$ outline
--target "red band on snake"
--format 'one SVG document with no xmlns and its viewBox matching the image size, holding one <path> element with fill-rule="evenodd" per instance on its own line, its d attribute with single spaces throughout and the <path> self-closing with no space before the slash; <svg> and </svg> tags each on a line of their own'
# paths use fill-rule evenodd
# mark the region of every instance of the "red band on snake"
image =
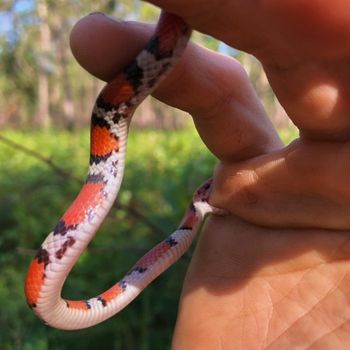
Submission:
<svg viewBox="0 0 350 350">
<path fill-rule="evenodd" d="M 122 279 L 109 289 L 96 297 L 81 301 L 65 300 L 61 298 L 62 287 L 69 273 L 79 257 L 95 234 L 111 207 L 118 193 L 123 177 L 128 129 L 133 113 L 139 104 L 151 93 L 174 66 L 184 51 L 190 36 L 190 30 L 182 19 L 172 14 L 162 12 L 155 32 L 143 51 L 110 82 L 106 85 L 97 98 L 92 114 L 91 123 L 91 137 L 90 164 L 86 181 L 77 197 L 42 244 L 30 266 L 25 283 L 25 293 L 27 302 L 38 317 L 51 326 L 67 330 L 80 329 L 92 326 L 103 321 L 117 313 L 127 305 L 150 283 L 166 269 L 181 257 L 191 244 L 206 214 L 210 213 L 223 214 L 222 210 L 212 207 L 208 203 L 211 186 L 210 179 L 196 191 L 190 206 L 177 230 L 142 257 L 127 273 Z"/>
</svg>

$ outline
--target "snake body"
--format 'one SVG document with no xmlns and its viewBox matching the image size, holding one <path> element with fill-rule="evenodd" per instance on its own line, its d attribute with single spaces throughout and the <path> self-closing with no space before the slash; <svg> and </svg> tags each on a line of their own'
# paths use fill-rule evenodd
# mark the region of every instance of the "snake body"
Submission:
<svg viewBox="0 0 350 350">
<path fill-rule="evenodd" d="M 28 304 L 39 318 L 52 327 L 68 330 L 81 329 L 95 325 L 114 315 L 127 305 L 153 280 L 183 255 L 190 245 L 206 214 L 213 213 L 222 214 L 221 210 L 212 207 L 208 203 L 211 186 L 211 179 L 204 183 L 195 193 L 192 201 L 177 230 L 143 256 L 126 274 L 122 279 L 100 295 L 86 300 L 65 300 L 61 298 L 61 290 L 68 275 L 79 257 L 95 234 L 111 207 L 118 193 L 123 177 L 128 130 L 131 118 L 136 108 L 158 85 L 180 58 L 190 37 L 190 30 L 183 20 L 175 15 L 166 12 L 162 12 L 155 32 L 147 45 L 132 62 L 128 65 L 111 81 L 106 85 L 97 98 L 92 114 L 91 129 L 90 165 L 85 183 L 77 197 L 42 244 L 31 264 L 25 282 L 25 294 Z"/>
</svg>

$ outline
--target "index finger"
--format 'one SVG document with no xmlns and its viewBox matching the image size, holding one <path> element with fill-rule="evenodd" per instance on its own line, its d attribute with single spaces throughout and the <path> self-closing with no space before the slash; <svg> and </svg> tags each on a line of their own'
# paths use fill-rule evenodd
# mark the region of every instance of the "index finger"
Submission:
<svg viewBox="0 0 350 350">
<path fill-rule="evenodd" d="M 213 153 L 221 160 L 243 159 L 263 153 L 281 146 L 279 139 L 264 111 L 252 87 L 244 70 L 236 60 L 213 52 L 190 43 L 179 63 L 154 93 L 155 97 L 168 104 L 188 112 L 192 115 L 201 137 Z M 73 30 L 71 37 L 71 45 L 73 53 L 83 67 L 96 76 L 108 81 L 114 76 L 129 62 L 133 59 L 146 43 L 153 31 L 153 26 L 131 22 L 118 22 L 106 16 L 99 14 L 94 14 L 80 20 Z"/>
</svg>

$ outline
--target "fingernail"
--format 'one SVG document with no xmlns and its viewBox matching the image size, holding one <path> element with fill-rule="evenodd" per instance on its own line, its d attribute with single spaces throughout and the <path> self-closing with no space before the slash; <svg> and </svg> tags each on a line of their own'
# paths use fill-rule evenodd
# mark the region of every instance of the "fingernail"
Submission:
<svg viewBox="0 0 350 350">
<path fill-rule="evenodd" d="M 96 11 L 95 12 L 91 12 L 89 15 L 89 16 L 94 15 L 100 15 L 114 22 L 120 23 L 124 22 L 123 21 L 117 18 L 115 18 L 102 12 Z"/>
<path fill-rule="evenodd" d="M 98 11 L 94 11 L 94 12 L 89 13 L 89 15 L 95 15 L 96 14 L 106 16 L 103 12 Z"/>
</svg>

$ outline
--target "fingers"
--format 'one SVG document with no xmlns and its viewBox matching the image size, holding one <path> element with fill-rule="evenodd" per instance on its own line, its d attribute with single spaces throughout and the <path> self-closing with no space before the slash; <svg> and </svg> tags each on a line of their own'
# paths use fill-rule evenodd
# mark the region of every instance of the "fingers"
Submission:
<svg viewBox="0 0 350 350">
<path fill-rule="evenodd" d="M 195 125 L 201 137 L 209 148 L 220 160 L 229 162 L 256 156 L 282 147 L 282 143 L 266 114 L 252 87 L 244 70 L 238 62 L 230 58 L 209 51 L 199 47 L 194 47 L 192 52 L 188 56 L 187 66 L 182 76 L 189 75 L 194 77 L 192 84 L 187 86 L 184 92 L 191 98 L 190 104 L 186 110 L 193 116 Z M 180 92 L 187 83 L 182 84 L 181 80 L 177 80 Z M 176 89 L 176 83 L 170 86 Z"/>
<path fill-rule="evenodd" d="M 299 140 L 285 148 L 256 158 L 233 164 L 222 164 L 218 167 L 215 178 L 214 189 L 211 198 L 212 204 L 216 206 L 226 208 L 236 215 L 250 222 L 264 226 L 275 227 L 301 227 L 344 230 L 350 228 L 350 192 L 348 184 L 348 175 L 350 171 L 350 143 L 320 142 Z"/>
<path fill-rule="evenodd" d="M 338 141 L 345 141 L 350 139 L 350 121 L 349 117 L 350 109 L 350 101 L 348 97 L 350 94 L 350 87 L 348 83 L 350 78 L 350 63 L 347 61 L 339 61 L 338 59 L 333 62 L 329 61 L 325 62 L 316 61 L 306 62 L 300 65 L 282 70 L 271 67 L 266 67 L 266 72 L 273 88 L 290 117 L 300 130 L 302 137 L 315 140 Z"/>
<path fill-rule="evenodd" d="M 152 28 L 144 24 L 136 22 L 118 21 L 101 13 L 94 13 L 81 19 L 74 27 L 71 33 L 70 40 L 71 49 L 73 54 L 82 67 L 83 67 L 93 75 L 105 81 L 109 81 L 129 62 L 140 52 L 149 38 L 152 32 Z"/>
<path fill-rule="evenodd" d="M 281 37 L 293 53 L 289 56 L 294 57 L 294 64 L 266 64 L 265 69 L 273 88 L 290 117 L 300 130 L 302 137 L 310 139 L 340 141 L 350 139 L 350 121 L 348 117 L 350 110 L 350 103 L 348 98 L 350 91 L 348 82 L 350 77 L 350 65 L 348 59 L 350 52 L 350 45 L 347 39 L 350 34 L 350 20 L 349 3 L 344 1 L 326 2 L 316 0 L 295 2 L 291 0 L 282 2 L 271 0 L 268 9 L 280 31 Z M 286 60 L 286 55 L 282 54 L 278 59 L 281 63 Z"/>
<path fill-rule="evenodd" d="M 201 136 L 208 146 L 222 161 L 216 173 L 214 190 L 211 200 L 212 205 L 229 209 L 233 213 L 249 221 L 268 226 L 316 227 L 338 229 L 347 229 L 350 225 L 347 214 L 350 197 L 345 176 L 350 171 L 347 167 L 350 149 L 347 144 L 307 142 L 303 139 L 284 150 L 264 112 L 242 68 L 236 61 L 192 44 L 187 49 L 181 61 L 153 95 L 165 102 L 191 113 Z M 274 76 L 270 71 L 270 79 L 282 96 L 286 90 L 284 101 L 294 119 L 303 123 L 301 132 L 316 139 L 347 140 L 347 102 L 345 98 L 347 74 L 347 62 L 323 63 L 329 66 L 327 70 L 320 66 L 295 65 L 295 69 L 275 69 Z M 135 23 L 116 22 L 106 16 L 92 15 L 80 21 L 73 31 L 71 41 L 74 54 L 84 67 L 98 77 L 109 80 L 140 51 L 153 31 L 152 26 Z M 341 80 L 342 89 L 332 89 Z M 319 84 L 313 84 L 318 77 Z"/>
<path fill-rule="evenodd" d="M 202 138 L 215 155 L 223 160 L 242 159 L 261 154 L 280 147 L 281 143 L 266 115 L 243 69 L 237 61 L 210 51 L 194 44 L 190 44 L 180 62 L 153 95 L 166 103 L 191 113 Z M 73 53 L 82 66 L 94 75 L 108 81 L 120 71 L 127 63 L 131 61 L 144 46 L 153 31 L 153 26 L 131 22 L 118 22 L 100 14 L 93 14 L 81 20 L 74 28 L 71 35 L 71 45 Z"/>
<path fill-rule="evenodd" d="M 350 2 L 340 0 L 331 2 L 316 0 L 288 0 L 284 1 L 274 0 L 248 2 L 244 0 L 221 1 L 197 0 L 190 1 L 172 0 L 152 0 L 151 2 L 167 10 L 172 11 L 185 18 L 192 27 L 209 34 L 241 50 L 252 53 L 263 63 L 270 82 L 275 92 L 289 116 L 301 131 L 301 136 L 309 139 L 341 141 L 350 139 L 350 102 L 348 98 L 350 91 L 349 81 L 350 75 L 350 64 L 348 58 L 350 54 Z"/>
</svg>

